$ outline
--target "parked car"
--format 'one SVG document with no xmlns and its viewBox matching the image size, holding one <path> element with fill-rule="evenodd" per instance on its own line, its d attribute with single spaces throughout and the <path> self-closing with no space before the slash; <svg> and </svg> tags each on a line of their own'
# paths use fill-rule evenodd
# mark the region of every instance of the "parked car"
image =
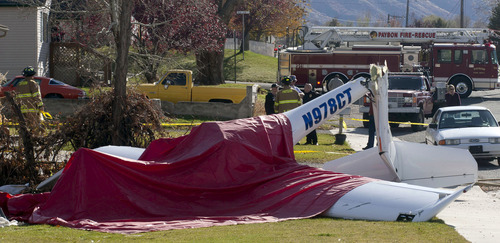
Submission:
<svg viewBox="0 0 500 243">
<path fill-rule="evenodd" d="M 438 109 L 426 131 L 426 143 L 441 146 L 445 146 L 468 149 L 475 159 L 486 159 L 491 160 L 500 157 L 500 128 L 498 122 L 491 112 L 487 108 L 478 106 L 455 106 L 451 107 L 446 107 Z"/>
<path fill-rule="evenodd" d="M 55 79 L 47 77 L 41 77 L 35 76 L 34 79 L 39 85 L 42 98 L 56 98 L 77 99 L 86 97 L 86 93 L 84 90 L 77 88 Z M 0 97 L 5 96 L 4 92 L 11 91 L 15 91 L 17 86 L 20 81 L 24 80 L 24 76 L 16 76 L 11 80 L 4 84 L 0 88 Z"/>
</svg>

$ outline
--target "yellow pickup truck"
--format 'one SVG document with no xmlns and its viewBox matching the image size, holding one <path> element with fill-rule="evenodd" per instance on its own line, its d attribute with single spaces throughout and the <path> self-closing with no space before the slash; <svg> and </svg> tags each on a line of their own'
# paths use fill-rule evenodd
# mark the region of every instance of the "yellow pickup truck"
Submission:
<svg viewBox="0 0 500 243">
<path fill-rule="evenodd" d="M 137 89 L 145 94 L 149 98 L 156 98 L 165 101 L 169 101 L 175 103 L 183 101 L 200 102 L 212 102 L 235 103 L 240 103 L 246 96 L 246 89 L 242 88 L 226 88 L 203 86 L 194 86 L 192 78 L 192 71 L 188 70 L 172 70 L 167 72 L 167 74 L 157 82 L 153 84 L 142 84 L 137 87 Z"/>
</svg>

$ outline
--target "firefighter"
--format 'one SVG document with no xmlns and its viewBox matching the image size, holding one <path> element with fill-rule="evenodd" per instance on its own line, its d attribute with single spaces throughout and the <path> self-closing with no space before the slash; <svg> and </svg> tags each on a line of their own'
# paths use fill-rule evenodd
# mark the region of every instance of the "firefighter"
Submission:
<svg viewBox="0 0 500 243">
<path fill-rule="evenodd" d="M 275 99 L 275 112 L 277 113 L 281 113 L 286 111 L 291 110 L 301 105 L 301 99 L 298 92 L 290 87 L 292 81 L 289 77 L 285 77 L 281 79 L 282 86 L 283 84 L 283 89 L 278 92 Z"/>
<path fill-rule="evenodd" d="M 15 95 L 16 100 L 27 123 L 31 126 L 37 125 L 43 118 L 41 113 L 43 112 L 43 104 L 40 92 L 40 88 L 38 84 L 34 81 L 34 76 L 36 73 L 32 66 L 27 66 L 23 71 L 23 75 L 25 79 L 17 84 L 16 97 Z"/>
</svg>

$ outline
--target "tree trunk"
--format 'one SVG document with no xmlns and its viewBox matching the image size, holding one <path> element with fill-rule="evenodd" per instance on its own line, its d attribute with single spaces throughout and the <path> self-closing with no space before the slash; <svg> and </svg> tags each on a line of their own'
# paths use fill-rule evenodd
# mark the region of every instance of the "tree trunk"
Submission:
<svg viewBox="0 0 500 243">
<path fill-rule="evenodd" d="M 202 51 L 197 53 L 196 57 L 199 74 L 197 78 L 200 84 L 209 85 L 213 85 L 220 84 L 224 83 L 223 65 L 224 53 L 224 48 L 223 46 L 221 52 L 213 51 Z M 217 0 L 214 2 L 218 5 L 218 10 L 217 14 L 221 19 L 223 23 L 227 25 L 231 19 L 233 15 L 234 10 L 237 5 L 243 3 L 243 0 Z M 225 39 L 223 43 L 225 43 Z"/>
<path fill-rule="evenodd" d="M 219 52 L 213 51 L 202 51 L 196 54 L 196 61 L 199 71 L 199 73 L 196 79 L 200 84 L 207 85 L 216 85 L 225 83 L 224 75 L 223 70 L 223 64 L 224 54 L 223 50 Z"/>
<path fill-rule="evenodd" d="M 116 67 L 114 75 L 114 100 L 112 106 L 113 133 L 112 142 L 115 145 L 128 145 L 128 138 L 126 130 L 125 121 L 122 119 L 123 115 L 124 107 L 127 103 L 126 88 L 126 82 L 128 67 L 128 53 L 131 42 L 131 16 L 133 1 L 124 0 L 118 1 L 112 1 L 111 12 L 113 23 L 118 23 L 113 32 L 117 51 L 116 63 Z"/>
</svg>

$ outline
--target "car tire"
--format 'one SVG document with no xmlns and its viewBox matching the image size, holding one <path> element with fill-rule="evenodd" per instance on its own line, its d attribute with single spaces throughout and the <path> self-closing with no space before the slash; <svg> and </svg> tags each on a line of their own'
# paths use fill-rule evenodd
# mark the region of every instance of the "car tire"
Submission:
<svg viewBox="0 0 500 243">
<path fill-rule="evenodd" d="M 415 115 L 415 117 L 413 121 L 411 122 L 418 123 L 424 123 L 424 114 L 422 109 L 420 109 L 419 113 Z M 411 125 L 412 131 L 417 132 L 423 130 L 424 126 L 422 125 Z"/>
</svg>

